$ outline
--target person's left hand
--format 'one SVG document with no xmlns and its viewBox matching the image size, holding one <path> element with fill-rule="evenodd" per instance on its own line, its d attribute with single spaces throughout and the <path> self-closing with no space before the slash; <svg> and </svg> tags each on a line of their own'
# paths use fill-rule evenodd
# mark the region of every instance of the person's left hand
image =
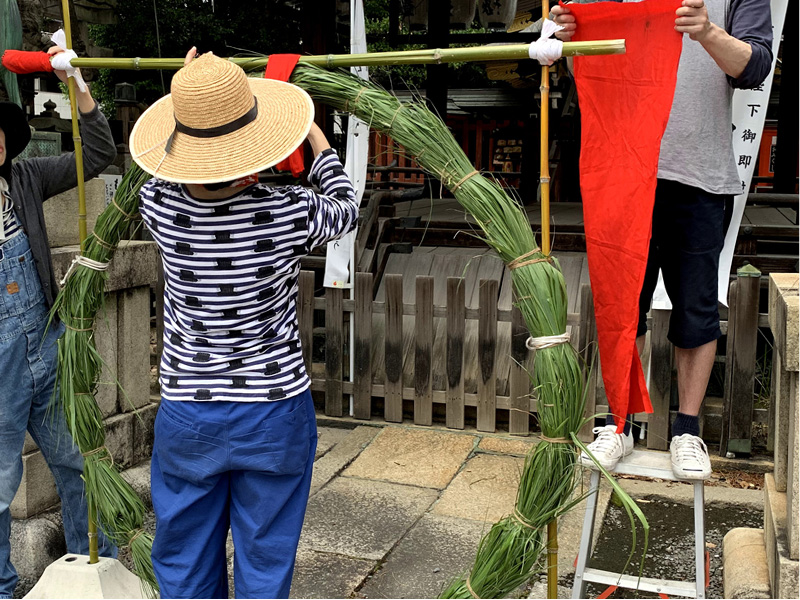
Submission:
<svg viewBox="0 0 800 600">
<path fill-rule="evenodd" d="M 712 25 L 709 19 L 707 10 L 703 0 L 683 0 L 682 5 L 676 12 L 675 30 L 681 33 L 685 33 L 689 34 L 690 38 L 695 41 L 702 41 L 708 34 L 711 31 Z"/>
<path fill-rule="evenodd" d="M 66 84 L 68 80 L 68 76 L 64 70 L 55 70 L 54 72 L 61 82 Z M 47 54 L 51 56 L 64 52 L 63 48 L 57 46 L 53 46 L 47 50 Z"/>
</svg>

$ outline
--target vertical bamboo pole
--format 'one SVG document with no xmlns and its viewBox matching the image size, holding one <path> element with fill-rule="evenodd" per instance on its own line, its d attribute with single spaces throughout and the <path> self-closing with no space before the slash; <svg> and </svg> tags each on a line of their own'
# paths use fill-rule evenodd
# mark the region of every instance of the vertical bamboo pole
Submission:
<svg viewBox="0 0 800 600">
<path fill-rule="evenodd" d="M 549 256 L 551 249 L 549 221 L 550 217 L 549 134 L 549 65 L 542 65 L 540 87 L 540 179 L 541 193 L 540 197 L 541 207 L 542 236 L 541 247 L 543 253 Z M 558 552 L 557 519 L 554 519 L 548 523 L 547 531 L 548 535 L 547 548 L 547 588 L 548 598 L 558 598 Z M 542 0 L 542 20 L 550 18 L 549 0 Z"/>
<path fill-rule="evenodd" d="M 76 94 L 76 83 L 74 78 L 70 77 L 67 82 L 71 108 L 72 131 L 73 135 L 79 203 L 79 213 L 78 217 L 79 231 L 79 238 L 82 252 L 87 235 L 84 170 L 83 165 L 82 143 L 78 121 L 78 108 Z M 94 564 L 99 561 L 96 512 L 93 502 L 89 500 L 88 504 L 89 542 L 89 563 Z M 65 34 L 67 49 L 72 49 L 71 22 L 69 8 L 69 0 L 62 0 L 63 26 Z"/>
</svg>

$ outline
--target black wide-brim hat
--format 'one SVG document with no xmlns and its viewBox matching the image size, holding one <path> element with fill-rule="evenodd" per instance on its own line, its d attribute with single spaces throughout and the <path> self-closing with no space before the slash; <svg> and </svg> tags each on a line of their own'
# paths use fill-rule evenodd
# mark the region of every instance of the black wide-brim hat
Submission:
<svg viewBox="0 0 800 600">
<path fill-rule="evenodd" d="M 6 161 L 10 166 L 10 161 L 21 153 L 27 146 L 31 138 L 31 132 L 24 111 L 15 102 L 0 102 L 0 127 L 3 131 L 5 136 L 6 152 Z"/>
</svg>

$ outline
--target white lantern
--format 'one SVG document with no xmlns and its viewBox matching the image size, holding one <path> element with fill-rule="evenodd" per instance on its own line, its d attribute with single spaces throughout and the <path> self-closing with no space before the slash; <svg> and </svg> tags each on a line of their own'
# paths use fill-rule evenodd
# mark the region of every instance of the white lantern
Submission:
<svg viewBox="0 0 800 600">
<path fill-rule="evenodd" d="M 481 0 L 450 0 L 450 29 L 463 30 L 470 27 L 474 19 L 476 7 L 476 2 Z"/>
<path fill-rule="evenodd" d="M 479 18 L 482 26 L 487 29 L 500 30 L 506 30 L 513 21 L 517 11 L 517 0 L 478 0 L 478 8 Z"/>
</svg>

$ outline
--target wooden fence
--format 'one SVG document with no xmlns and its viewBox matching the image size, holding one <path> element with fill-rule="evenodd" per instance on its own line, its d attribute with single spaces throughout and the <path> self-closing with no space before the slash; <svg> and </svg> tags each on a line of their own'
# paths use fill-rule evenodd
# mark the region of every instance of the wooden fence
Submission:
<svg viewBox="0 0 800 600">
<path fill-rule="evenodd" d="M 352 416 L 358 419 L 380 418 L 394 423 L 409 419 L 418 425 L 432 425 L 438 414 L 447 428 L 464 429 L 468 415 L 479 431 L 494 432 L 500 422 L 513 435 L 529 435 L 536 406 L 528 370 L 533 364 L 525 343 L 528 333 L 518 309 L 498 309 L 498 281 L 480 280 L 478 308 L 466 308 L 463 278 L 447 277 L 445 305 L 434 305 L 434 277 L 416 276 L 414 303 L 404 302 L 402 274 L 385 275 L 385 301 L 375 301 L 373 274 L 357 273 L 350 299 L 344 299 L 345 290 L 326 288 L 323 296 L 316 297 L 314 272 L 301 271 L 298 312 L 304 358 L 314 391 L 324 394 L 325 414 L 334 417 L 349 416 L 352 396 Z M 719 451 L 751 452 L 757 328 L 768 326 L 766 314 L 758 314 L 759 274 L 753 267 L 742 269 L 732 284 L 730 318 L 721 321 L 722 334 L 727 334 L 726 377 Z M 670 312 L 653 311 L 651 320 L 651 356 L 650 393 L 655 413 L 647 416 L 648 448 L 667 449 L 670 420 L 670 401 L 675 383 L 672 347 L 666 338 Z M 572 343 L 589 365 L 596 359 L 596 336 L 591 291 L 586 283 L 581 289 L 580 312 L 567 314 Z M 589 373 L 586 412 L 590 416 L 608 410 L 599 367 Z M 324 362 L 313 362 L 315 311 L 324 312 L 324 319 L 315 319 L 324 334 Z M 445 343 L 439 342 L 445 357 L 435 356 L 434 321 L 444 322 Z M 477 370 L 477 389 L 465 390 L 466 372 Z M 477 321 L 477 343 L 466 344 L 465 330 Z M 441 385 L 433 385 L 436 360 L 442 364 Z M 346 381 L 350 351 L 354 354 L 352 381 Z M 581 438 L 591 439 L 591 423 L 581 431 Z M 382 354 L 381 368 L 375 369 L 375 357 Z M 352 348 L 349 339 L 349 323 L 353 324 Z"/>
</svg>

